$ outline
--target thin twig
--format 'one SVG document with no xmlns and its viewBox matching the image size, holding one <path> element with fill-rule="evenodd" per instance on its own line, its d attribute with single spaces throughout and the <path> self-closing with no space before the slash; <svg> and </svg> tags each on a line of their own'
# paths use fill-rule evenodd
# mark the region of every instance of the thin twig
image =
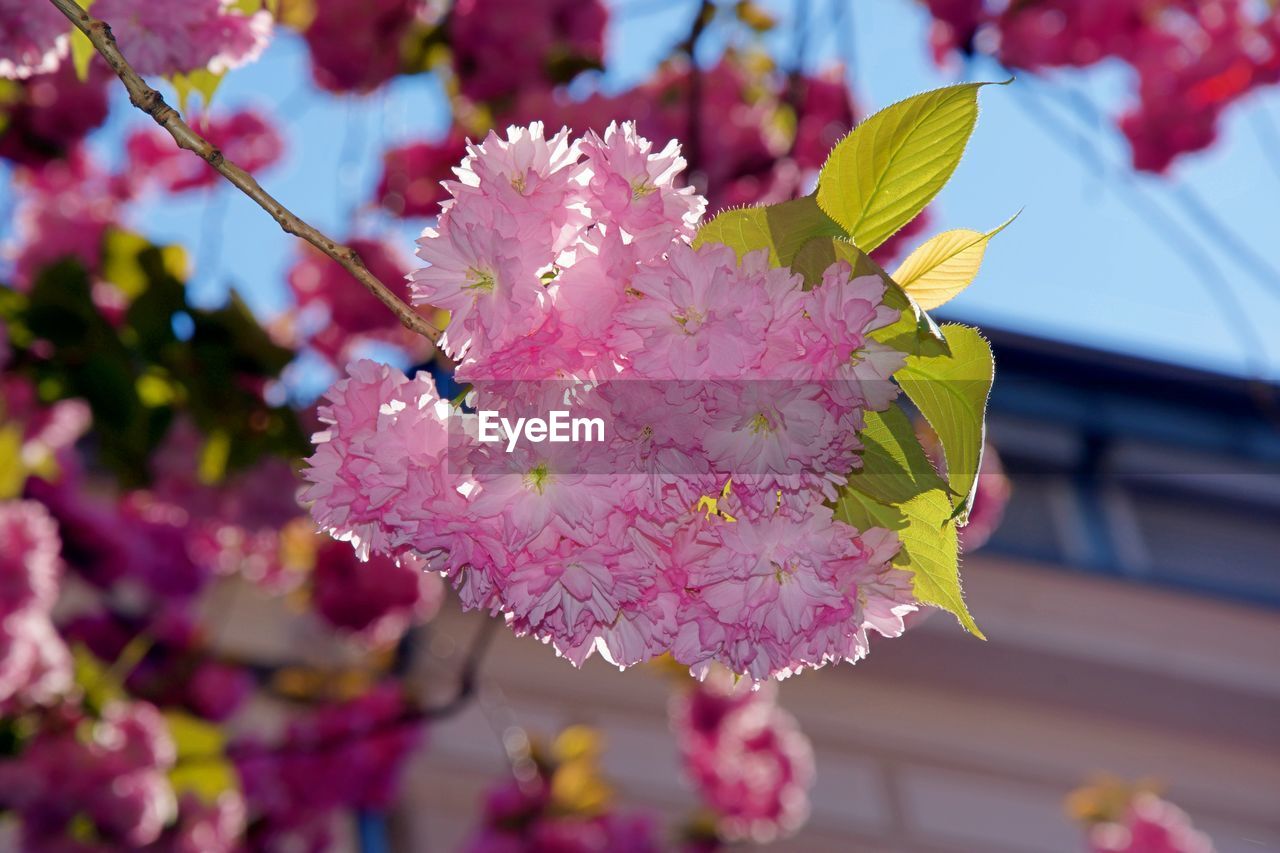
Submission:
<svg viewBox="0 0 1280 853">
<path fill-rule="evenodd" d="M 793 156 L 798 140 L 803 108 L 803 100 L 805 84 L 803 79 L 804 63 L 809 32 L 807 9 L 802 5 L 796 5 L 793 21 L 793 52 L 790 69 L 787 74 L 784 93 L 784 102 L 791 110 L 795 126 L 794 132 L 786 153 L 787 157 Z"/>
<path fill-rule="evenodd" d="M 480 667 L 493 638 L 502 622 L 495 618 L 486 618 L 476 632 L 458 675 L 458 683 L 453 695 L 439 706 L 408 706 L 395 715 L 373 723 L 363 730 L 339 732 L 309 740 L 296 741 L 264 746 L 256 742 L 242 741 L 229 744 L 222 751 L 184 755 L 178 759 L 179 766 L 186 766 L 220 762 L 228 758 L 277 758 L 289 756 L 324 754 L 347 745 L 354 740 L 384 735 L 430 722 L 449 718 L 464 709 L 476 695 L 479 684 Z"/>
<path fill-rule="evenodd" d="M 133 105 L 147 114 L 173 137 L 178 146 L 199 156 L 275 219 L 284 231 L 306 241 L 338 263 L 387 307 L 407 329 L 434 341 L 440 332 L 418 314 L 388 287 L 370 272 L 354 250 L 333 240 L 300 218 L 262 188 L 252 175 L 226 158 L 220 150 L 191 128 L 176 110 L 167 104 L 161 94 L 147 84 L 122 54 L 108 24 L 91 16 L 73 0 L 50 0 L 87 38 L 124 84 Z"/>
<path fill-rule="evenodd" d="M 457 684 L 454 694 L 442 704 L 426 708 L 422 711 L 424 718 L 435 720 L 447 718 L 463 708 L 475 695 L 479 685 L 479 677 L 481 665 L 502 620 L 498 618 L 485 618 L 473 638 L 458 675 Z"/>
<path fill-rule="evenodd" d="M 1203 232 L 1213 235 L 1226 249 L 1229 257 L 1263 286 L 1275 294 L 1280 293 L 1280 270 L 1243 238 L 1186 182 L 1176 182 L 1171 179 L 1162 185 L 1172 200 Z M 1105 126 L 1106 116 L 1085 91 L 1070 88 L 1063 104 L 1085 123 L 1096 129 Z M 1036 86 L 1054 98 L 1062 99 L 1053 86 Z M 1132 183 L 1138 175 L 1133 170 L 1125 170 L 1126 179 Z"/>
<path fill-rule="evenodd" d="M 687 100 L 687 124 L 684 148 L 687 164 L 687 172 L 691 180 L 696 180 L 701 169 L 703 85 L 702 70 L 697 58 L 698 45 L 705 30 L 715 13 L 715 7 L 711 0 L 700 0 L 687 37 L 679 46 L 680 51 L 686 53 L 690 64 Z"/>
<path fill-rule="evenodd" d="M 1129 207 L 1152 232 L 1174 251 L 1186 258 L 1194 278 L 1204 286 L 1212 304 L 1220 310 L 1229 327 L 1239 331 L 1248 376 L 1247 386 L 1258 412 L 1280 429 L 1280 410 L 1277 406 L 1273 384 L 1269 381 L 1270 361 L 1266 345 L 1254 326 L 1252 317 L 1232 287 L 1232 280 L 1224 275 L 1210 256 L 1200 245 L 1196 233 L 1182 226 L 1132 179 L 1123 182 L 1132 192 L 1115 191 L 1116 198 Z M 1057 144 L 1086 163 L 1095 163 L 1106 169 L 1106 163 L 1091 141 L 1031 99 L 1018 97 L 1014 101 Z M 1122 176 L 1128 174 L 1121 166 L 1107 171 Z"/>
</svg>

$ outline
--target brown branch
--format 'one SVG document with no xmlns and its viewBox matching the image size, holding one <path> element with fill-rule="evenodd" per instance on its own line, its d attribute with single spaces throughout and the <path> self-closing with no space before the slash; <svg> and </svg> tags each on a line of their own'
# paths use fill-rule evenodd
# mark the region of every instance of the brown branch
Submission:
<svg viewBox="0 0 1280 853">
<path fill-rule="evenodd" d="M 389 309 L 406 328 L 432 341 L 438 337 L 439 331 L 402 300 L 367 268 L 354 250 L 333 240 L 300 218 L 265 190 L 250 173 L 226 158 L 219 149 L 192 129 L 158 91 L 148 85 L 122 54 L 108 24 L 91 16 L 73 0 L 50 0 L 90 42 L 124 84 L 133 105 L 147 114 L 173 137 L 178 146 L 196 154 L 270 215 L 284 231 L 305 241 L 338 263 Z"/>
<path fill-rule="evenodd" d="M 702 166 L 702 127 L 703 87 L 702 70 L 697 60 L 696 51 L 705 29 L 714 17 L 716 10 L 712 0 L 700 0 L 687 36 L 677 48 L 686 54 L 690 63 L 687 98 L 686 135 L 684 149 L 687 165 L 687 173 L 691 182 L 697 181 Z M 697 188 L 699 192 L 706 193 L 706 184 Z"/>
<path fill-rule="evenodd" d="M 441 704 L 432 706 L 408 706 L 394 716 L 375 722 L 360 731 L 340 732 L 310 740 L 265 746 L 256 742 L 241 741 L 229 744 L 222 751 L 184 755 L 176 762 L 182 766 L 218 762 L 227 758 L 244 757 L 266 758 L 287 756 L 324 754 L 360 739 L 378 736 L 449 718 L 464 710 L 475 696 L 479 685 L 479 677 L 484 658 L 498 629 L 503 623 L 499 618 L 485 618 L 473 637 L 458 675 L 458 682 L 454 693 Z"/>
</svg>

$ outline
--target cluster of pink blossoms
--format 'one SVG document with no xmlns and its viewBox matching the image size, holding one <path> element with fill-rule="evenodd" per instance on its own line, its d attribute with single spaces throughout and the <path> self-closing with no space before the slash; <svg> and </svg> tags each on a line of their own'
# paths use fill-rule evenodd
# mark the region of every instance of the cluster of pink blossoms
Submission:
<svg viewBox="0 0 1280 853">
<path fill-rule="evenodd" d="M 150 0 L 97 0 L 91 14 L 109 23 L 124 55 L 139 73 L 149 75 L 184 73 L 203 68 L 218 74 L 257 59 L 268 43 L 273 25 L 272 15 L 264 10 L 247 16 L 237 9 L 236 0 L 188 0 L 165 4 Z M 0 78 L 22 79 L 56 70 L 68 58 L 71 23 L 47 0 L 0 0 Z"/>
<path fill-rule="evenodd" d="M 165 190 L 172 193 L 213 186 L 222 180 L 219 173 L 177 146 L 169 135 L 155 127 L 141 127 L 131 133 L 126 141 L 131 171 L 142 182 L 153 182 Z M 225 115 L 199 118 L 192 122 L 200 133 L 223 153 L 225 157 L 247 171 L 256 173 L 273 165 L 284 155 L 284 143 L 277 130 L 263 117 L 251 110 L 240 110 Z"/>
<path fill-rule="evenodd" d="M 576 446 L 526 443 L 508 454 L 476 442 L 476 417 L 440 400 L 428 375 L 410 378 L 371 362 L 357 362 L 328 395 L 304 494 L 319 525 L 366 554 L 416 555 L 454 582 L 465 606 L 504 614 L 513 630 L 543 639 L 576 664 L 596 651 L 623 668 L 668 652 L 700 676 L 715 662 L 759 680 L 866 655 L 868 628 L 893 637 L 912 606 L 910 575 L 889 565 L 900 544 L 887 529 L 858 530 L 835 519 L 827 505 L 857 462 L 863 411 L 889 406 L 900 355 L 866 338 L 897 315 L 882 304 L 884 284 L 875 276 L 853 278 L 846 263 L 833 264 L 810 292 L 791 270 L 771 268 L 760 252 L 742 259 L 723 246 L 690 247 L 705 202 L 673 182 L 683 165 L 675 143 L 657 152 L 627 124 L 571 141 L 567 130 L 548 138 L 536 123 L 470 146 L 436 227 L 424 230 L 418 252 L 431 265 L 412 274 L 414 299 L 452 311 L 440 346 L 452 356 L 477 408 L 545 408 L 566 393 L 609 424 L 604 441 Z"/>
<path fill-rule="evenodd" d="M 1214 845 L 1208 837 L 1194 828 L 1188 815 L 1175 805 L 1149 792 L 1142 792 L 1134 797 L 1120 820 L 1098 824 L 1091 828 L 1089 835 L 1090 853 L 1214 853 Z"/>
<path fill-rule="evenodd" d="M 101 841 L 102 849 L 143 847 L 157 842 L 175 817 L 178 805 L 166 774 L 176 761 L 175 746 L 159 709 L 147 702 L 110 701 L 95 720 L 69 708 L 60 708 L 16 757 L 0 760 L 0 805 L 14 810 L 22 819 L 23 850 L 60 850 L 91 849 L 72 842 L 68 828 L 76 818 L 88 824 L 81 832 Z M 157 849 L 174 849 L 161 844 Z"/>
<path fill-rule="evenodd" d="M 71 63 L 64 63 L 58 70 L 15 83 L 0 109 L 0 156 L 17 164 L 34 167 L 69 156 L 74 145 L 103 123 L 108 115 L 107 88 L 112 76 L 105 63 L 90 64 L 87 80 L 80 81 Z"/>
<path fill-rule="evenodd" d="M 270 746 L 251 738 L 236 742 L 230 751 L 246 797 L 258 849 L 274 850 L 333 850 L 331 814 L 342 809 L 386 810 L 394 802 L 401 770 L 426 736 L 421 717 L 415 716 L 400 684 L 388 681 L 349 701 L 324 705 L 292 719 L 281 741 Z"/>
<path fill-rule="evenodd" d="M 663 849 L 659 828 L 652 816 L 607 810 L 596 814 L 576 814 L 554 800 L 555 768 L 538 762 L 537 775 L 530 780 L 505 779 L 486 792 L 480 826 L 464 848 L 465 853 L 593 853 L 600 850 L 615 853 L 658 853 Z"/>
<path fill-rule="evenodd" d="M 1280 83 L 1280 15 L 1272 4 L 1254 3 L 1249 0 L 1042 0 L 1032 3 L 997 3 L 986 0 L 927 0 L 935 21 L 932 38 L 937 56 L 941 59 L 953 50 L 990 52 L 1008 66 L 1036 71 L 1056 67 L 1086 67 L 1113 57 L 1131 66 L 1138 80 L 1135 103 L 1119 119 L 1120 130 L 1130 139 L 1135 169 L 1162 173 L 1181 154 L 1206 148 L 1216 139 L 1219 120 L 1225 109 L 1256 88 Z"/>
<path fill-rule="evenodd" d="M 715 818 L 717 836 L 728 841 L 770 842 L 799 828 L 808 816 L 808 790 L 813 781 L 813 749 L 793 717 L 776 704 L 776 688 L 751 689 L 747 684 L 734 685 L 729 677 L 714 677 L 673 698 L 670 715 L 686 774 Z"/>
<path fill-rule="evenodd" d="M 28 0 L 0 0 L 0 78 L 20 79 L 55 70 L 68 53 L 70 23 L 51 3 L 33 3 Z"/>
<path fill-rule="evenodd" d="M 0 501 L 0 624 L 0 711 L 6 712 L 28 705 L 49 701 L 71 685 L 70 656 L 51 620 L 51 610 L 57 597 L 61 547 L 56 523 L 39 504 L 27 501 Z"/>
</svg>

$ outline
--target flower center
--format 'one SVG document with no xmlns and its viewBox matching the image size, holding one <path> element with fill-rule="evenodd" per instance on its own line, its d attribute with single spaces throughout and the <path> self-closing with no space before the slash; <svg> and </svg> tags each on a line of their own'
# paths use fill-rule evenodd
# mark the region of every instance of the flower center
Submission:
<svg viewBox="0 0 1280 853">
<path fill-rule="evenodd" d="M 642 199 L 655 192 L 657 188 L 649 182 L 647 178 L 633 180 L 631 183 L 632 199 L 634 201 Z"/>
<path fill-rule="evenodd" d="M 539 463 L 525 475 L 524 482 L 527 487 L 535 491 L 540 495 L 544 494 L 545 486 L 549 476 L 548 469 L 546 463 Z"/>
<path fill-rule="evenodd" d="M 676 323 L 684 330 L 686 334 L 693 334 L 697 329 L 706 319 L 705 315 L 695 307 L 689 306 L 682 311 L 676 312 L 672 316 Z"/>
<path fill-rule="evenodd" d="M 496 280 L 495 276 L 491 271 L 474 267 L 467 270 L 467 279 L 464 288 L 470 290 L 474 290 L 484 293 L 491 293 L 495 290 Z"/>
<path fill-rule="evenodd" d="M 772 433 L 774 429 L 774 425 L 764 413 L 759 413 L 748 423 L 748 429 L 754 434 Z"/>
</svg>

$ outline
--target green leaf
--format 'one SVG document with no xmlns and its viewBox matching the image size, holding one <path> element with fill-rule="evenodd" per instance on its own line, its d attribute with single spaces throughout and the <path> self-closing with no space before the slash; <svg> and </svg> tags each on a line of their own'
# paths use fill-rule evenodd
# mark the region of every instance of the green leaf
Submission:
<svg viewBox="0 0 1280 853">
<path fill-rule="evenodd" d="M 22 492 L 28 473 L 22 454 L 23 446 L 23 434 L 19 425 L 0 423 L 0 501 L 8 500 L 18 497 Z M 4 412 L 0 410 L 0 417 Z"/>
<path fill-rule="evenodd" d="M 144 237 L 136 233 L 113 227 L 107 230 L 103 240 L 101 274 L 104 280 L 116 286 L 130 302 L 147 290 L 151 277 L 150 271 L 145 268 L 144 260 L 151 251 L 159 252 L 161 263 L 167 273 L 175 278 L 185 278 L 187 263 L 185 251 L 178 245 L 156 247 Z"/>
<path fill-rule="evenodd" d="M 208 437 L 199 454 L 197 475 L 200 483 L 207 485 L 215 485 L 221 482 L 225 477 L 231 452 L 231 436 L 223 430 L 214 430 Z"/>
<path fill-rule="evenodd" d="M 97 657 L 84 644 L 76 643 L 71 646 L 72 672 L 75 684 L 79 687 L 88 706 L 95 709 L 100 709 L 126 696 L 121 680 L 113 669 Z"/>
<path fill-rule="evenodd" d="M 989 241 L 1016 219 L 1016 215 L 986 234 L 966 229 L 960 229 L 944 232 L 933 237 L 910 254 L 894 272 L 893 277 L 921 308 L 929 310 L 946 303 L 965 289 L 977 276 Z"/>
<path fill-rule="evenodd" d="M 191 793 L 206 803 L 214 803 L 225 791 L 239 789 L 238 773 L 226 754 L 226 737 L 218 726 L 181 711 L 165 710 L 164 717 L 175 747 L 176 761 L 169 773 L 170 782 L 176 794 Z"/>
<path fill-rule="evenodd" d="M 806 197 L 772 205 L 731 209 L 722 212 L 701 227 L 693 243 L 695 249 L 707 243 L 718 243 L 734 248 L 740 259 L 747 253 L 762 249 L 769 249 L 770 263 L 774 266 L 789 266 L 802 247 L 815 238 L 844 236 L 840 227 L 821 210 L 813 196 Z"/>
<path fill-rule="evenodd" d="M 848 477 L 848 486 L 884 504 L 902 504 L 927 491 L 948 489 L 928 458 L 906 413 L 896 405 L 883 412 L 865 412 L 865 427 L 857 434 L 864 447 L 860 454 L 862 465 Z"/>
<path fill-rule="evenodd" d="M 945 492 L 936 489 L 925 492 L 897 506 L 887 506 L 856 490 L 845 488 L 835 505 L 835 517 L 861 530 L 877 526 L 897 531 L 903 547 L 893 561 L 894 566 L 912 573 L 913 594 L 920 603 L 937 606 L 955 615 L 960 624 L 977 637 L 985 639 L 964 602 L 959 575 L 956 528 L 950 520 L 951 504 Z"/>
<path fill-rule="evenodd" d="M 889 278 L 883 304 L 899 311 L 899 318 L 894 323 L 869 333 L 872 339 L 908 355 L 945 355 L 949 352 L 947 343 L 936 323 L 896 282 Z"/>
<path fill-rule="evenodd" d="M 733 9 L 738 20 L 757 33 L 764 33 L 773 30 L 777 25 L 777 19 L 753 0 L 738 0 Z"/>
<path fill-rule="evenodd" d="M 978 116 L 977 91 L 984 83 L 965 83 L 920 94 L 883 109 L 857 126 L 837 144 L 820 172 L 816 197 L 819 206 L 844 229 L 858 247 L 869 253 L 913 218 L 931 201 L 950 178 L 961 158 Z"/>
<path fill-rule="evenodd" d="M 944 324 L 941 329 L 950 347 L 950 356 L 908 356 L 905 366 L 895 374 L 895 379 L 936 432 L 942 445 L 950 488 L 958 498 L 953 515 L 964 522 L 972 502 L 982 457 L 985 434 L 985 410 L 994 375 L 994 360 L 989 344 L 976 330 L 962 325 Z"/>
<path fill-rule="evenodd" d="M 82 82 L 87 81 L 89 65 L 96 51 L 88 37 L 77 27 L 73 26 L 70 33 L 70 52 L 77 78 Z M 79 6 L 87 11 L 94 0 L 77 0 Z"/>
<path fill-rule="evenodd" d="M 196 93 L 201 94 L 203 107 L 207 112 L 214 94 L 219 87 L 226 73 L 215 74 L 204 68 L 198 68 L 184 73 L 176 73 L 169 75 L 167 79 L 173 86 L 177 95 L 180 111 L 185 114 L 188 108 L 188 104 L 191 94 Z"/>
</svg>

